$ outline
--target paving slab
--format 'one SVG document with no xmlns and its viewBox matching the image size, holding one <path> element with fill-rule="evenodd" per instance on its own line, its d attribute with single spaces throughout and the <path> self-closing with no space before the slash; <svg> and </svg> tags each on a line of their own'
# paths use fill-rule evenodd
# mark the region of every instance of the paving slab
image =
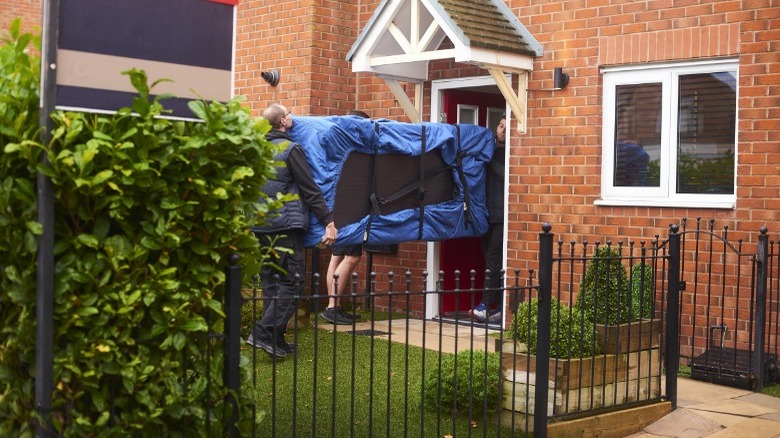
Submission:
<svg viewBox="0 0 780 438">
<path fill-rule="evenodd" d="M 777 412 L 775 409 L 769 408 L 737 399 L 731 399 L 729 400 L 723 400 L 707 403 L 701 403 L 693 405 L 687 407 L 687 409 L 696 410 L 724 413 L 746 417 L 756 417 Z"/>
<path fill-rule="evenodd" d="M 737 400 L 738 400 L 758 405 L 766 407 L 780 412 L 780 398 L 758 393 L 752 393 L 745 396 L 738 397 Z"/>
<path fill-rule="evenodd" d="M 665 438 L 661 436 L 649 433 L 643 431 L 635 434 L 630 435 L 625 438 Z"/>
<path fill-rule="evenodd" d="M 678 398 L 678 406 L 685 406 L 701 402 L 710 402 L 718 400 L 725 400 L 750 395 L 751 391 L 708 383 L 685 378 L 678 378 L 677 386 Z"/>
<path fill-rule="evenodd" d="M 643 429 L 644 432 L 663 437 L 672 438 L 699 438 L 709 436 L 724 429 L 722 426 L 716 422 L 701 416 L 687 409 L 678 408 L 678 409 L 669 414 L 652 424 Z"/>
<path fill-rule="evenodd" d="M 712 420 L 725 427 L 729 427 L 742 422 L 746 419 L 744 416 L 725 414 L 727 413 L 712 412 L 708 411 L 694 410 L 695 413 L 705 418 Z"/>
<path fill-rule="evenodd" d="M 727 428 L 721 431 L 708 436 L 708 438 L 743 438 L 747 437 L 754 438 L 774 438 L 780 436 L 780 424 L 776 422 L 772 421 L 755 418 L 751 418 Z"/>
<path fill-rule="evenodd" d="M 758 418 L 778 422 L 778 428 L 780 428 L 780 412 L 777 412 L 773 413 L 759 416 Z"/>
<path fill-rule="evenodd" d="M 660 435 L 653 435 L 652 433 L 648 433 L 644 431 L 640 432 L 638 432 L 634 434 L 628 436 L 625 438 L 667 438 Z"/>
</svg>

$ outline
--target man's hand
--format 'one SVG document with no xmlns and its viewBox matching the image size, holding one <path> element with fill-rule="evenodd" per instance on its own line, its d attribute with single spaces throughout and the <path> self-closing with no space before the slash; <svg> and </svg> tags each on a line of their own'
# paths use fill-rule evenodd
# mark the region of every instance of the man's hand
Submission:
<svg viewBox="0 0 780 438">
<path fill-rule="evenodd" d="M 325 246 L 329 246 L 333 244 L 336 240 L 337 236 L 337 229 L 335 226 L 334 222 L 331 221 L 326 227 L 325 232 L 321 240 L 321 244 Z"/>
</svg>

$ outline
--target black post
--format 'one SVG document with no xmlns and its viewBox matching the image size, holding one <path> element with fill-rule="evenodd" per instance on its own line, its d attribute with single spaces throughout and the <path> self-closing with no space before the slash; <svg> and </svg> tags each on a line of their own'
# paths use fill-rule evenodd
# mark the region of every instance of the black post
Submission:
<svg viewBox="0 0 780 438">
<path fill-rule="evenodd" d="M 539 269 L 538 320 L 536 366 L 536 378 L 534 413 L 534 437 L 543 438 L 547 437 L 548 385 L 550 346 L 551 308 L 553 260 L 553 238 L 554 234 L 550 233 L 552 227 L 548 222 L 542 225 L 543 233 L 539 233 L 540 247 L 539 257 L 540 261 Z"/>
<path fill-rule="evenodd" d="M 311 290 L 310 294 L 312 298 L 309 303 L 309 313 L 312 314 L 311 317 L 316 319 L 319 311 L 320 300 L 319 282 L 317 278 L 319 276 L 320 268 L 320 249 L 316 247 L 311 249 L 312 259 L 312 264 L 310 284 L 311 284 Z M 328 279 L 326 274 L 326 276 L 326 286 Z M 296 312 L 296 318 L 298 317 Z"/>
<path fill-rule="evenodd" d="M 766 311 L 767 301 L 766 296 L 768 269 L 768 228 L 765 226 L 760 228 L 757 256 L 756 311 L 755 330 L 755 335 L 753 349 L 753 368 L 752 373 L 755 378 L 753 391 L 761 392 L 764 382 L 765 332 Z"/>
<path fill-rule="evenodd" d="M 364 306 L 365 309 L 370 309 L 373 303 L 372 303 L 370 295 L 371 285 L 371 277 L 370 273 L 373 272 L 373 251 L 365 251 L 366 257 L 366 284 L 365 289 L 366 293 L 365 297 Z"/>
<path fill-rule="evenodd" d="M 39 172 L 37 176 L 37 196 L 38 220 L 41 224 L 43 231 L 38 241 L 36 284 L 36 354 L 35 405 L 41 419 L 36 425 L 36 437 L 53 436 L 53 427 L 50 414 L 53 394 L 53 342 L 54 268 L 54 198 L 52 182 L 47 176 Z M 44 0 L 43 7 L 41 73 L 41 95 L 39 113 L 39 123 L 41 127 L 41 140 L 44 145 L 48 145 L 52 138 L 51 133 L 53 126 L 50 115 L 54 111 L 56 92 L 56 58 L 57 32 L 59 25 L 59 0 Z M 49 166 L 48 154 L 44 153 L 40 161 L 43 166 Z"/>
<path fill-rule="evenodd" d="M 241 274 L 241 269 L 238 264 L 240 257 L 236 254 L 230 254 L 229 259 L 229 265 L 226 269 L 225 294 L 225 315 L 226 313 L 224 340 L 225 357 L 224 374 L 223 378 L 228 392 L 225 396 L 225 407 L 230 410 L 230 417 L 224 427 L 226 436 L 237 438 L 239 436 L 238 423 L 239 416 L 240 372 L 241 311 L 242 301 L 241 291 L 242 287 Z"/>
<path fill-rule="evenodd" d="M 666 391 L 667 399 L 671 402 L 673 411 L 677 406 L 677 376 L 679 369 L 680 344 L 679 339 L 679 326 L 680 312 L 679 308 L 680 298 L 680 260 L 681 256 L 679 226 L 673 223 L 670 227 L 669 240 L 669 252 L 670 258 L 669 262 L 668 281 L 669 286 L 666 321 Z"/>
</svg>

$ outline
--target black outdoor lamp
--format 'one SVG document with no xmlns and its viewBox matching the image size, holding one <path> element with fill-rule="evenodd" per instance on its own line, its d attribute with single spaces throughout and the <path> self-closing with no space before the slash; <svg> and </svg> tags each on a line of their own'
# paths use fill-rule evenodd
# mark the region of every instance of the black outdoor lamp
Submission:
<svg viewBox="0 0 780 438">
<path fill-rule="evenodd" d="M 278 84 L 280 77 L 278 70 L 274 69 L 266 72 L 261 72 L 261 77 L 272 86 L 276 86 Z"/>
<path fill-rule="evenodd" d="M 569 76 L 567 73 L 563 73 L 561 67 L 556 67 L 554 70 L 554 77 L 553 90 L 559 90 L 563 88 L 568 84 L 569 80 Z"/>
</svg>

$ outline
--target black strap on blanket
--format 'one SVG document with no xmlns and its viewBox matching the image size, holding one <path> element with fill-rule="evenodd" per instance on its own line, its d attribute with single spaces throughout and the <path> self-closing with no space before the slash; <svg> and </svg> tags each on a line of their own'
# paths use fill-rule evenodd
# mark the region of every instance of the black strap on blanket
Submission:
<svg viewBox="0 0 780 438">
<path fill-rule="evenodd" d="M 366 229 L 364 233 L 363 242 L 366 243 L 369 237 L 373 217 L 376 216 L 381 215 L 381 211 L 376 193 L 377 185 L 377 165 L 378 159 L 377 159 L 379 144 L 378 138 L 375 142 L 374 153 L 372 157 L 372 179 L 371 192 L 369 197 L 371 204 L 371 211 L 367 223 Z M 379 131 L 379 124 L 374 121 L 375 132 L 378 137 Z"/>
<path fill-rule="evenodd" d="M 425 174 L 420 180 L 416 180 L 390 195 L 385 197 L 373 198 L 371 203 L 377 202 L 378 204 L 377 209 L 381 206 L 395 201 L 421 188 L 424 183 L 429 181 L 441 173 L 452 168 L 453 167 L 445 165 L 434 170 L 433 172 Z"/>
<path fill-rule="evenodd" d="M 461 148 L 461 134 L 459 125 L 455 125 L 456 127 L 457 138 L 456 138 L 458 150 L 457 159 L 457 170 L 462 187 L 464 191 L 464 205 L 465 225 L 467 229 L 471 225 L 473 220 L 471 210 L 471 201 L 469 187 L 463 172 L 462 159 L 465 154 Z"/>
<path fill-rule="evenodd" d="M 418 188 L 418 198 L 419 216 L 418 235 L 417 240 L 422 240 L 424 219 L 424 200 L 426 192 L 425 181 L 425 166 L 426 144 L 426 126 L 422 124 L 421 139 L 420 168 L 420 184 Z"/>
</svg>

